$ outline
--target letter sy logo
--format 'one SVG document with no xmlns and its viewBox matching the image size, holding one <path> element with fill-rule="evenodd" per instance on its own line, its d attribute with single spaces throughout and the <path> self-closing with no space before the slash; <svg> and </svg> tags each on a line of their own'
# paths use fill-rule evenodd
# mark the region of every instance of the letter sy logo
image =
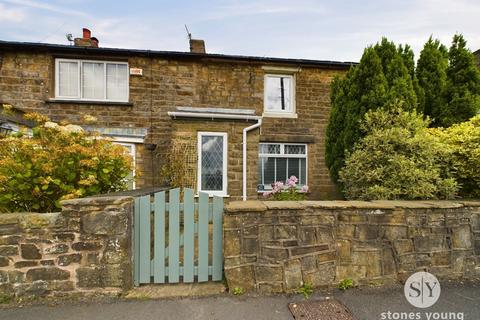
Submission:
<svg viewBox="0 0 480 320">
<path fill-rule="evenodd" d="M 440 284 L 438 280 L 433 274 L 426 272 L 417 272 L 410 276 L 407 280 L 404 287 L 404 293 L 406 298 L 409 303 L 418 308 L 427 308 L 431 306 L 436 303 L 440 296 L 441 291 Z"/>
</svg>

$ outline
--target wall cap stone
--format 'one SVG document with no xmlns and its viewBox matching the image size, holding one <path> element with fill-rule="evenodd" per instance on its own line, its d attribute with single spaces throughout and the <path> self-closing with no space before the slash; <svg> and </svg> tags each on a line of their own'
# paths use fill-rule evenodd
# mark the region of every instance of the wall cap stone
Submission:
<svg viewBox="0 0 480 320">
<path fill-rule="evenodd" d="M 378 203 L 366 201 L 352 201 L 335 200 L 331 201 L 302 201 L 307 207 L 312 208 L 335 209 L 349 209 L 353 208 L 360 209 L 395 209 L 395 207 L 387 202 L 385 203 Z"/>
<path fill-rule="evenodd" d="M 270 210 L 275 209 L 283 210 L 281 209 L 299 210 L 307 208 L 303 201 L 263 201 L 264 205 Z"/>
<path fill-rule="evenodd" d="M 226 213 L 231 212 L 262 212 L 267 210 L 267 208 L 262 201 L 254 200 L 250 200 L 248 201 L 233 201 L 226 204 L 224 209 Z"/>
<path fill-rule="evenodd" d="M 247 201 L 233 201 L 228 203 L 225 208 L 225 212 L 229 213 L 242 212 L 260 212 L 270 210 L 300 210 L 308 208 L 327 209 L 389 209 L 391 210 L 399 208 L 416 209 L 428 209 L 432 208 L 451 209 L 465 207 L 480 207 L 480 201 L 476 200 L 461 200 L 457 201 L 439 200 L 385 200 L 363 201 L 346 201 L 342 200 L 326 201 L 272 201 L 251 200 Z"/>
<path fill-rule="evenodd" d="M 64 200 L 60 202 L 62 206 L 75 205 L 88 206 L 86 205 L 100 204 L 98 205 L 105 204 L 116 204 L 129 201 L 131 201 L 135 198 L 128 196 L 114 196 L 110 197 L 107 196 L 103 197 L 91 197 L 74 199 L 68 200 Z"/>
</svg>

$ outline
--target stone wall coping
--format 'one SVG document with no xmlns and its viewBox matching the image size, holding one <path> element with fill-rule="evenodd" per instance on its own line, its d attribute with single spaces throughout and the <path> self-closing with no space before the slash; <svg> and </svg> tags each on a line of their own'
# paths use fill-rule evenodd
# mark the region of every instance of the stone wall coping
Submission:
<svg viewBox="0 0 480 320">
<path fill-rule="evenodd" d="M 57 218 L 61 214 L 60 212 L 46 213 L 24 212 L 18 212 L 16 213 L 0 214 L 0 225 L 9 225 L 16 224 L 22 227 L 23 229 L 38 228 L 46 227 L 54 224 Z"/>
<path fill-rule="evenodd" d="M 300 210 L 308 208 L 333 209 L 390 209 L 392 210 L 397 208 L 418 209 L 440 208 L 445 209 L 449 209 L 465 207 L 480 207 L 480 201 L 476 200 L 456 200 L 452 201 L 444 200 L 386 200 L 364 201 L 345 201 L 341 200 L 327 201 L 269 201 L 252 200 L 248 201 L 233 201 L 227 204 L 225 208 L 225 212 L 258 212 L 270 210 Z"/>
<path fill-rule="evenodd" d="M 117 204 L 133 200 L 134 198 L 130 196 L 104 196 L 100 197 L 91 197 L 74 199 L 68 200 L 64 200 L 60 202 L 62 206 L 75 205 L 83 205 L 106 204 Z"/>
<path fill-rule="evenodd" d="M 233 201 L 226 204 L 224 208 L 225 212 L 260 212 L 265 211 L 267 210 L 267 206 L 261 201 L 255 200 L 250 200 L 248 201 Z"/>
</svg>

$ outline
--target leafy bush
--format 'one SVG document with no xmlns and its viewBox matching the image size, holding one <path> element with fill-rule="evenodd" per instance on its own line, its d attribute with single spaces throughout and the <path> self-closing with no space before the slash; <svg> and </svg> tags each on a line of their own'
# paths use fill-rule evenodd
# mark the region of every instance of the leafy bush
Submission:
<svg viewBox="0 0 480 320">
<path fill-rule="evenodd" d="M 361 199 L 365 200 L 382 199 L 424 199 L 451 198 L 455 196 L 458 189 L 457 183 L 453 177 L 453 173 L 448 162 L 450 150 L 446 150 L 438 138 L 430 134 L 428 130 L 429 120 L 425 120 L 415 112 L 406 112 L 398 104 L 390 111 L 380 110 L 368 112 L 361 126 L 366 135 L 355 147 L 353 152 L 347 155 L 345 166 L 340 172 L 340 178 L 344 186 L 345 196 L 349 199 Z"/>
<path fill-rule="evenodd" d="M 297 186 L 298 178 L 292 175 L 287 181 L 285 185 L 283 182 L 275 182 L 272 187 L 272 191 L 264 192 L 263 196 L 267 198 L 271 198 L 277 201 L 294 201 L 305 200 L 306 194 L 308 191 L 308 186 L 303 186 L 300 188 Z"/>
<path fill-rule="evenodd" d="M 243 288 L 239 287 L 235 287 L 232 291 L 233 295 L 238 296 L 240 296 L 244 294 L 245 292 L 245 290 Z"/>
<path fill-rule="evenodd" d="M 456 172 L 455 175 L 461 186 L 460 195 L 466 197 L 480 197 L 480 116 L 475 116 L 469 121 L 454 125 L 446 129 L 431 129 L 431 134 L 439 138 L 444 145 L 445 149 L 450 151 L 450 157 L 452 165 Z"/>
<path fill-rule="evenodd" d="M 84 132 L 81 127 L 73 125 L 59 125 L 42 116 L 36 115 L 29 115 L 41 124 L 33 129 L 33 136 L 29 137 L 19 134 L 2 139 L 0 145 L 0 212 L 17 211 L 29 211 L 46 212 L 58 209 L 60 200 L 82 197 L 103 193 L 112 192 L 126 189 L 127 185 L 125 178 L 131 170 L 131 159 L 124 147 L 114 144 L 91 133 Z"/>
<path fill-rule="evenodd" d="M 341 280 L 338 286 L 339 289 L 343 291 L 344 291 L 353 287 L 354 287 L 354 283 L 352 279 L 348 278 Z"/>
<path fill-rule="evenodd" d="M 301 287 L 296 290 L 296 293 L 301 294 L 303 295 L 305 299 L 309 299 L 313 293 L 314 292 L 312 284 L 308 282 L 305 282 Z"/>
</svg>

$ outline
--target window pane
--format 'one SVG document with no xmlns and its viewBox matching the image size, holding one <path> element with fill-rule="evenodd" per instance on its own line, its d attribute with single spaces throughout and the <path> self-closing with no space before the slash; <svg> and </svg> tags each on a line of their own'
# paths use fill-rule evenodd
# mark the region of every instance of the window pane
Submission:
<svg viewBox="0 0 480 320">
<path fill-rule="evenodd" d="M 79 95 L 78 89 L 79 91 L 78 83 L 79 79 L 78 68 L 78 62 L 62 62 L 64 61 L 58 63 L 59 71 L 59 79 L 57 79 L 59 91 L 58 92 L 59 96 L 64 97 L 78 97 Z"/>
<path fill-rule="evenodd" d="M 104 63 L 94 63 L 86 62 L 83 63 L 82 86 L 83 90 L 82 93 L 82 97 L 88 99 L 104 99 Z"/>
<path fill-rule="evenodd" d="M 306 159 L 300 159 L 300 171 L 299 184 L 301 185 L 305 185 L 306 183 Z"/>
<path fill-rule="evenodd" d="M 265 107 L 266 111 L 285 112 L 291 111 L 291 92 L 292 80 L 290 77 L 272 76 L 266 76 L 265 87 L 266 92 L 265 97 Z M 283 103 L 281 102 L 283 97 Z"/>
<path fill-rule="evenodd" d="M 260 144 L 259 147 L 259 153 L 262 154 L 280 154 L 280 144 Z"/>
<path fill-rule="evenodd" d="M 287 180 L 287 159 L 285 158 L 276 158 L 276 181 L 286 182 L 285 181 Z"/>
<path fill-rule="evenodd" d="M 126 101 L 128 96 L 128 70 L 127 65 L 123 64 L 107 64 L 107 99 L 112 100 Z"/>
<path fill-rule="evenodd" d="M 303 145 L 285 145 L 285 154 L 306 154 L 305 150 L 305 146 Z"/>
<path fill-rule="evenodd" d="M 296 158 L 288 158 L 288 177 L 294 176 L 298 178 L 299 178 L 300 174 L 300 159 Z"/>
<path fill-rule="evenodd" d="M 264 184 L 266 188 L 270 188 L 271 186 L 275 181 L 275 158 L 263 158 L 264 160 Z"/>
<path fill-rule="evenodd" d="M 223 188 L 223 137 L 219 136 L 201 136 L 201 143 L 202 148 L 201 153 L 201 164 L 202 162 L 201 171 L 201 190 L 217 191 L 221 191 Z"/>
</svg>

